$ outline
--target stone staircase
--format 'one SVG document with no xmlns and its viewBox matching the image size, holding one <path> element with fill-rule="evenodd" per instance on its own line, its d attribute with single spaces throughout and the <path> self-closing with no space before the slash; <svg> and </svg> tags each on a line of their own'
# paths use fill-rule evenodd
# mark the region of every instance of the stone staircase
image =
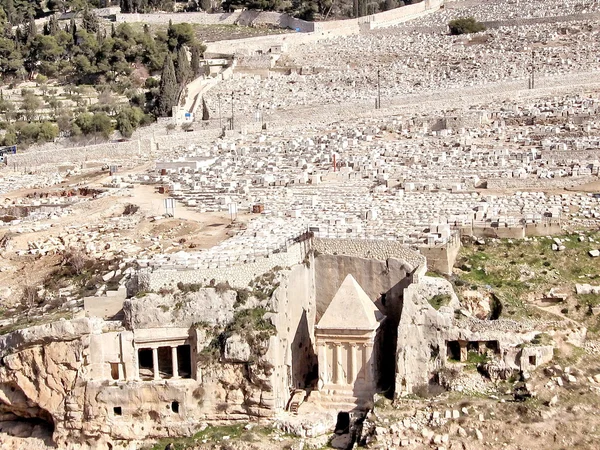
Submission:
<svg viewBox="0 0 600 450">
<path fill-rule="evenodd" d="M 305 402 L 300 405 L 298 412 L 307 411 L 316 408 L 323 410 L 340 412 L 360 411 L 368 410 L 373 407 L 372 395 L 364 395 L 358 399 L 352 389 L 333 389 L 329 390 L 325 389 L 324 390 L 312 392 L 308 397 Z"/>
</svg>

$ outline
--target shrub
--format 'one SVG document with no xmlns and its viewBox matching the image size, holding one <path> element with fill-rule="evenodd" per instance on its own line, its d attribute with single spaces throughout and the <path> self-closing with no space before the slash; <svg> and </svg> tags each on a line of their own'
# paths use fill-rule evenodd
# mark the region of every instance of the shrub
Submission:
<svg viewBox="0 0 600 450">
<path fill-rule="evenodd" d="M 447 294 L 438 294 L 427 300 L 434 309 L 438 310 L 441 308 L 440 307 L 448 305 L 451 299 L 451 296 Z"/>
<path fill-rule="evenodd" d="M 486 30 L 486 26 L 479 22 L 472 17 L 463 18 L 465 17 L 452 20 L 448 23 L 451 35 L 457 35 L 475 33 L 481 32 Z"/>
<path fill-rule="evenodd" d="M 215 287 L 215 289 L 218 294 L 222 294 L 226 292 L 231 289 L 231 288 L 228 282 L 219 282 Z"/>
</svg>

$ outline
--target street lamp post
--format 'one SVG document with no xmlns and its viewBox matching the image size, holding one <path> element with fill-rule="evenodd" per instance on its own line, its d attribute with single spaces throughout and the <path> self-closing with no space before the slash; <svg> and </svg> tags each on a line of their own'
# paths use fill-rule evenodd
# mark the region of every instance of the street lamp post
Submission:
<svg viewBox="0 0 600 450">
<path fill-rule="evenodd" d="M 234 92 L 232 92 L 231 97 L 232 106 L 231 113 L 232 114 L 231 119 L 231 130 L 235 129 L 234 128 Z"/>
</svg>

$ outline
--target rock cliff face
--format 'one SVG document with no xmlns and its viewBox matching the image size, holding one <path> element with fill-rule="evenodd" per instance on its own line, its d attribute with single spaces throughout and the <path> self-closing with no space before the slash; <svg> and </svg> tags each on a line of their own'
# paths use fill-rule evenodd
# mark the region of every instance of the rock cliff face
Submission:
<svg viewBox="0 0 600 450">
<path fill-rule="evenodd" d="M 54 432 L 55 442 L 64 444 L 70 429 L 81 427 L 85 387 L 81 380 L 85 357 L 87 334 L 94 329 L 94 323 L 87 318 L 71 321 L 62 321 L 52 324 L 34 327 L 4 336 L 0 339 L 0 348 L 2 348 L 2 364 L 0 368 L 0 411 L 6 418 L 23 419 L 46 423 L 48 429 Z M 61 340 L 47 342 L 54 333 Z M 11 353 L 10 343 L 16 346 Z"/>
<path fill-rule="evenodd" d="M 213 420 L 247 420 L 252 417 L 271 417 L 286 405 L 293 380 L 303 384 L 315 363 L 311 339 L 315 312 L 313 271 L 302 265 L 278 273 L 272 297 L 261 301 L 247 293 L 241 300 L 236 291 L 202 288 L 195 291 L 161 295 L 153 293 L 127 300 L 124 305 L 125 320 L 121 323 L 88 318 L 53 323 L 16 331 L 0 338 L 0 430 L 26 437 L 34 435 L 35 426 L 43 425 L 60 449 L 108 449 L 118 445 L 125 448 L 135 441 L 192 434 L 201 422 Z"/>
<path fill-rule="evenodd" d="M 458 304 L 458 300 L 449 282 L 441 278 L 421 277 L 418 284 L 411 285 L 405 290 L 402 314 L 398 327 L 398 338 L 396 360 L 397 364 L 395 394 L 399 396 L 405 393 L 412 393 L 414 388 L 419 385 L 428 383 L 436 370 L 443 366 L 443 362 L 445 358 L 445 340 L 452 326 L 452 318 L 454 309 Z M 449 306 L 442 306 L 438 312 L 429 304 L 428 300 L 437 295 L 448 295 L 450 299 Z"/>
<path fill-rule="evenodd" d="M 234 306 L 237 296 L 236 291 L 230 290 L 219 292 L 213 288 L 203 288 L 195 292 L 160 295 L 162 294 L 151 293 L 139 298 L 133 298 L 125 301 L 123 308 L 125 316 L 125 326 L 130 329 L 159 328 L 164 327 L 166 323 L 176 327 L 190 327 L 195 323 L 204 322 L 213 325 L 223 326 L 232 320 L 234 312 Z"/>
</svg>

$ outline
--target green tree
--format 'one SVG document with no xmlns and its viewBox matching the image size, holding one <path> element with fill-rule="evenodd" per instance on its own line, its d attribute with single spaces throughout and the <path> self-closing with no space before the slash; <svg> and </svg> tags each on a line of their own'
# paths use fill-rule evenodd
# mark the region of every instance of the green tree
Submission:
<svg viewBox="0 0 600 450">
<path fill-rule="evenodd" d="M 167 117 L 172 115 L 172 108 L 176 105 L 179 93 L 179 87 L 177 81 L 173 61 L 170 53 L 166 55 L 160 82 L 156 113 L 160 117 Z"/>
<path fill-rule="evenodd" d="M 92 12 L 87 8 L 83 12 L 82 21 L 82 25 L 85 30 L 90 33 L 96 33 L 100 30 L 100 25 L 98 17 Z"/>
<path fill-rule="evenodd" d="M 6 129 L 4 137 L 2 141 L 2 144 L 6 146 L 15 145 L 18 143 L 17 138 L 16 129 L 12 126 L 10 126 L 6 128 Z"/>
<path fill-rule="evenodd" d="M 15 41 L 11 39 L 0 38 L 0 74 L 3 78 L 9 76 L 16 76 L 19 72 L 19 71 L 24 69 L 24 60 L 22 55 L 16 45 Z"/>
<path fill-rule="evenodd" d="M 201 61 L 202 58 L 199 47 L 196 45 L 191 46 L 191 70 L 194 77 L 198 77 L 202 74 Z"/>
<path fill-rule="evenodd" d="M 26 42 L 30 42 L 34 39 L 37 34 L 37 28 L 33 16 L 30 16 L 29 19 L 27 29 L 26 38 Z"/>
<path fill-rule="evenodd" d="M 52 142 L 58 136 L 59 130 L 58 126 L 56 124 L 49 122 L 43 122 L 39 128 L 38 141 Z"/>
<path fill-rule="evenodd" d="M 176 80 L 178 84 L 182 85 L 188 82 L 191 77 L 192 73 L 189 60 L 187 54 L 187 52 L 184 47 L 180 47 L 177 53 Z"/>
<path fill-rule="evenodd" d="M 396 8 L 399 6 L 397 0 L 385 0 L 383 8 L 384 12 L 385 11 L 391 10 Z"/>
<path fill-rule="evenodd" d="M 477 21 L 472 17 L 465 17 L 452 20 L 448 23 L 450 34 L 455 35 L 474 33 L 480 32 L 486 29 L 485 25 Z"/>
<path fill-rule="evenodd" d="M 100 135 L 106 139 L 108 139 L 114 130 L 113 124 L 111 118 L 105 113 L 101 112 L 93 115 L 92 123 L 94 132 Z"/>
<path fill-rule="evenodd" d="M 167 33 L 169 50 L 173 51 L 178 49 L 185 45 L 189 45 L 194 43 L 195 39 L 194 31 L 191 24 L 187 23 L 173 24 L 170 21 Z"/>
<path fill-rule="evenodd" d="M 6 121 L 10 123 L 14 118 L 15 106 L 13 102 L 2 97 L 0 99 L 0 113 L 4 115 Z"/>
<path fill-rule="evenodd" d="M 17 128 L 18 134 L 18 141 L 27 144 L 29 144 L 37 142 L 40 131 L 40 127 L 39 123 L 35 122 L 29 123 L 20 123 Z"/>
<path fill-rule="evenodd" d="M 132 134 L 140 125 L 144 120 L 145 116 L 143 112 L 140 108 L 136 107 L 126 107 L 121 110 L 117 116 L 117 130 L 125 137 L 129 138 Z"/>
<path fill-rule="evenodd" d="M 37 114 L 39 114 L 39 110 L 42 108 L 43 104 L 39 97 L 28 91 L 23 97 L 22 104 L 22 108 L 28 121 L 32 121 Z"/>
</svg>

